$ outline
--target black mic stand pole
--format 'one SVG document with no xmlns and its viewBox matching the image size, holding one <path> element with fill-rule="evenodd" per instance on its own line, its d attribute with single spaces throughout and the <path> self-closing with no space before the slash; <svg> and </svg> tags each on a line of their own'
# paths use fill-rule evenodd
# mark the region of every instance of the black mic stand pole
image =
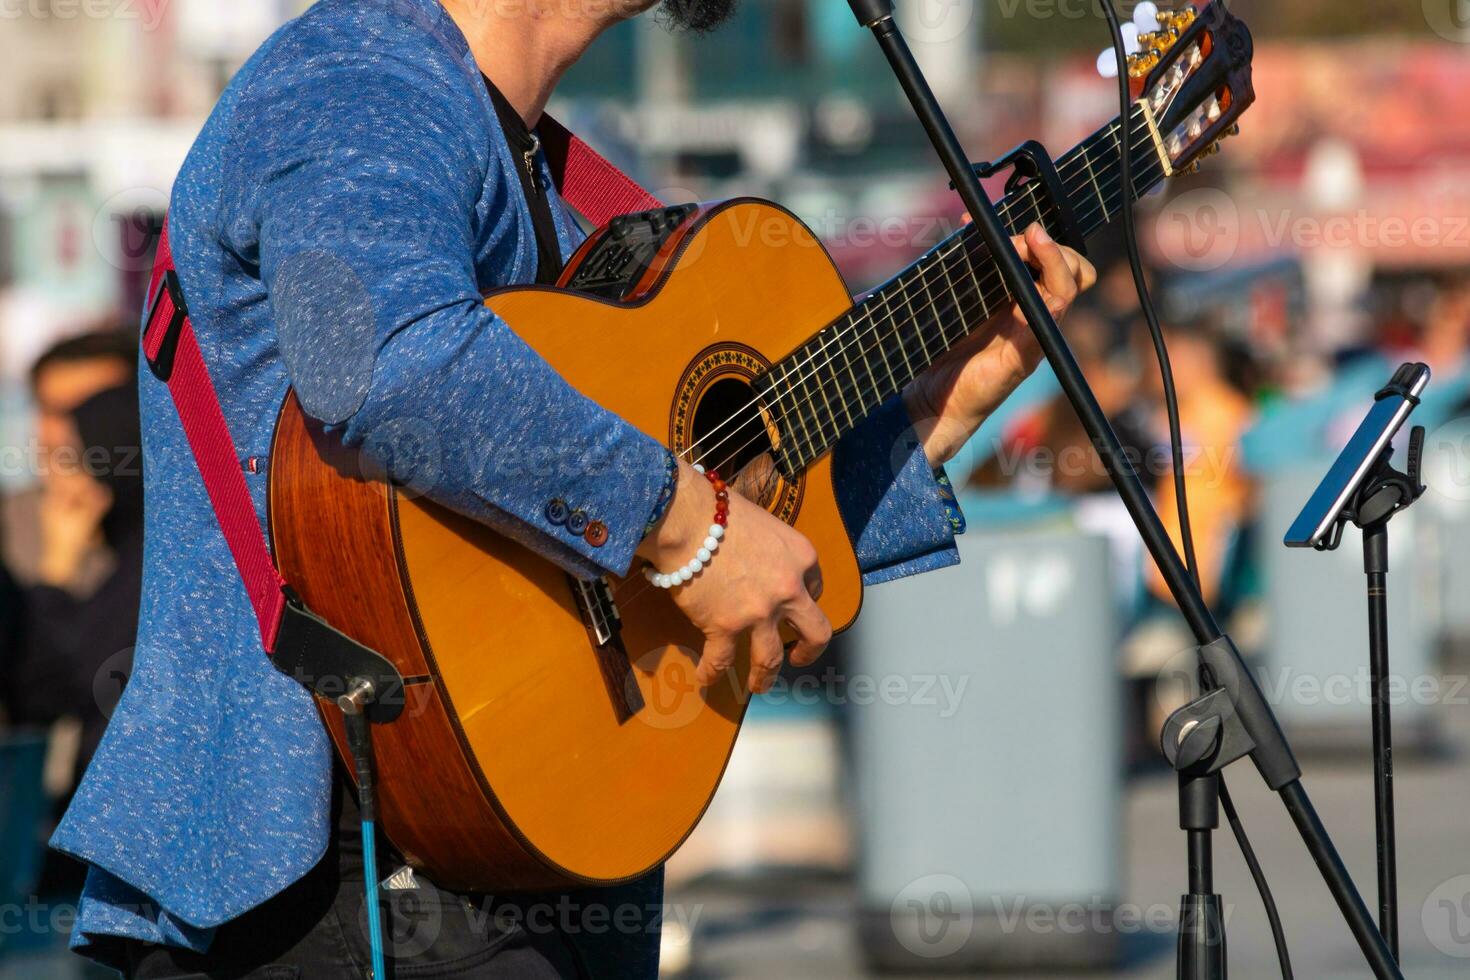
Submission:
<svg viewBox="0 0 1470 980">
<path fill-rule="evenodd" d="M 1203 667 L 1218 687 L 1171 717 L 1165 731 L 1165 749 L 1176 769 L 1191 775 L 1207 775 L 1248 753 L 1268 785 L 1280 796 L 1375 976 L 1381 980 L 1399 980 L 1403 977 L 1300 781 L 1300 772 L 1273 713 L 1229 638 L 1223 634 L 1169 537 L 1140 480 L 1005 229 L 894 20 L 892 0 L 848 0 L 860 25 L 871 30 L 967 209 L 1105 467 L 1198 643 Z M 1190 853 L 1208 865 L 1208 829 L 1190 829 Z M 1191 888 L 1211 885 L 1191 871 Z"/>
</svg>

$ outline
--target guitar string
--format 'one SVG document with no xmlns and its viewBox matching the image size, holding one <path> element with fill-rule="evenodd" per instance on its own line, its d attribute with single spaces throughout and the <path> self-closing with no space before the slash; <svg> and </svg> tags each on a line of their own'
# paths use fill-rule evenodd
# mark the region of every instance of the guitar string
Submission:
<svg viewBox="0 0 1470 980">
<path fill-rule="evenodd" d="M 849 351 L 857 343 L 871 385 L 880 390 L 882 386 L 865 355 L 879 349 L 885 357 L 885 367 L 892 383 L 892 370 L 886 359 L 887 353 L 883 343 L 887 336 L 899 336 L 899 351 L 908 361 L 908 350 L 903 338 L 894 331 L 884 334 L 880 329 L 897 323 L 900 317 L 892 311 L 894 306 L 907 305 L 910 313 L 905 322 L 916 323 L 916 335 L 927 354 L 928 340 L 932 340 L 914 308 L 915 284 L 922 287 L 929 296 L 928 304 L 918 299 L 920 308 L 925 308 L 933 315 L 938 342 L 946 352 L 954 342 L 949 337 L 943 320 L 957 309 L 962 309 L 968 298 L 977 293 L 986 312 L 990 309 L 991 287 L 999 285 L 1000 289 L 994 297 L 998 304 L 1011 298 L 997 269 L 992 266 L 978 276 L 972 270 L 963 292 L 953 286 L 953 277 L 949 277 L 950 266 L 944 261 L 931 257 L 920 262 L 930 262 L 930 269 L 916 264 L 908 274 L 912 279 L 890 281 L 889 287 L 898 286 L 891 294 L 881 289 L 872 295 L 881 299 L 890 312 L 876 319 L 869 311 L 862 317 L 870 322 L 866 328 L 858 330 L 859 323 L 854 323 L 845 331 L 823 340 L 821 346 L 809 356 L 806 363 L 815 361 L 818 355 L 827 354 L 826 358 L 797 380 L 789 383 L 770 404 L 777 405 L 789 397 L 793 401 L 796 411 L 783 417 L 802 427 L 806 434 L 805 459 L 819 457 L 841 433 L 830 440 L 822 427 L 816 399 L 807 394 L 805 402 L 800 400 L 801 388 L 809 379 L 836 362 L 836 355 Z M 842 401 L 844 412 L 851 421 L 850 395 L 860 386 L 852 369 L 852 358 L 849 354 L 845 359 L 854 383 L 851 388 L 837 375 L 835 393 Z M 950 283 L 944 305 L 935 302 L 929 285 L 931 275 L 936 269 L 944 272 Z M 699 460 L 706 460 L 743 430 L 746 425 L 760 421 L 759 413 L 739 420 L 740 427 L 703 453 Z M 966 260 L 975 255 L 988 256 L 988 251 L 976 251 L 972 246 L 983 246 L 983 242 L 968 239 L 960 242 L 943 253 L 946 258 L 958 249 L 963 249 Z M 1099 204 L 1086 212 L 1087 220 L 1094 220 L 1100 210 L 1107 217 L 1110 213 L 1105 204 L 1109 197 L 1101 191 L 1101 184 L 1093 182 L 1099 193 Z M 825 403 L 835 432 L 839 427 L 826 389 L 818 389 Z M 757 433 L 724 458 L 731 459 L 763 437 Z M 878 335 L 877 343 L 863 347 L 861 343 L 863 336 L 868 334 Z M 1121 191 L 1121 180 L 1107 180 L 1109 192 Z M 834 354 L 827 351 L 831 341 L 844 338 Z M 809 405 L 812 425 L 808 425 L 807 417 L 799 409 Z M 1032 213 L 1044 221 L 1040 207 L 1033 202 Z M 802 440 L 796 437 L 793 424 L 790 442 L 797 446 Z M 1079 187 L 1072 188 L 1068 198 L 1087 187 L 1084 181 Z M 967 336 L 971 329 L 961 322 L 962 336 Z M 821 442 L 814 441 L 811 437 L 814 428 Z M 845 342 L 848 337 L 856 338 L 852 343 Z M 721 428 L 734 418 L 715 428 Z M 1120 207 L 1122 194 L 1118 194 Z M 863 405 L 861 397 L 857 404 Z M 1142 177 L 1147 171 L 1140 171 Z"/>
<path fill-rule="evenodd" d="M 974 229 L 966 229 L 953 235 L 953 244 L 942 244 L 936 252 L 919 260 L 915 265 L 870 294 L 869 301 L 880 297 L 888 307 L 889 300 L 901 298 L 912 308 L 912 289 L 915 282 L 921 282 L 928 289 L 924 276 L 937 269 L 948 275 L 951 270 L 946 264 L 959 251 L 967 261 L 972 255 L 966 248 L 973 242 L 968 240 L 968 233 Z M 823 354 L 832 340 L 844 336 L 841 332 L 822 341 L 821 347 L 810 352 L 804 361 L 785 369 L 783 375 L 784 390 L 773 387 L 764 395 L 758 395 L 705 435 L 705 441 L 729 425 L 738 423 L 740 429 L 753 422 L 759 422 L 759 411 L 753 416 L 746 415 L 747 410 L 758 405 L 772 393 L 776 396 L 767 402 L 767 408 L 775 408 L 790 395 L 794 400 L 797 396 L 797 386 L 803 384 L 824 367 L 832 363 L 836 358 L 830 356 L 792 382 L 790 372 L 814 363 L 819 355 Z M 1098 189 L 1100 199 L 1106 196 L 1101 193 L 1098 182 L 1092 172 L 1087 146 L 1110 139 L 1115 149 L 1118 145 L 1117 133 L 1121 124 L 1115 121 L 1094 134 L 1067 155 L 1077 154 L 1070 162 L 1065 156 L 1058 172 L 1071 168 L 1072 172 L 1062 183 L 1075 179 L 1076 183 L 1067 189 L 1069 199 L 1086 190 L 1088 182 Z M 1040 208 L 1030 201 L 1035 191 L 1034 185 L 1028 185 L 1022 197 L 1005 200 L 999 209 L 1009 219 L 1011 207 L 1030 203 L 1032 212 L 1041 217 Z M 878 332 L 881 328 L 897 323 L 898 317 L 891 313 L 875 321 L 870 311 L 865 311 L 860 318 L 868 320 L 868 326 L 859 335 Z M 988 290 L 992 269 L 985 269 L 983 281 L 975 275 L 973 265 L 965 286 L 981 285 Z M 701 462 L 731 438 L 732 434 L 704 452 L 700 458 Z M 1089 200 L 1088 220 L 1094 219 L 1099 211 L 1108 212 L 1104 204 L 1093 208 Z M 831 329 L 831 324 L 806 342 L 803 346 L 809 345 Z M 843 315 L 856 320 L 855 312 L 862 307 L 855 307 Z M 1110 191 L 1119 186 L 1122 181 L 1107 180 Z M 697 449 L 697 444 L 682 451 L 680 455 L 685 456 Z M 1146 145 L 1149 138 L 1145 129 L 1145 137 L 1136 146 Z M 804 419 L 797 415 L 794 419 L 807 429 Z M 848 349 L 851 345 L 844 343 L 838 350 L 838 354 Z M 854 323 L 846 332 L 850 336 L 858 324 Z M 892 290 L 893 296 L 886 295 L 885 290 Z M 1087 172 L 1085 176 L 1079 168 L 1083 167 Z M 924 263 L 932 267 L 925 270 Z M 876 348 L 868 347 L 864 353 Z M 981 293 L 982 301 L 986 294 Z M 952 287 L 951 292 L 958 294 Z"/>
<path fill-rule="evenodd" d="M 1000 300 L 1009 299 L 1009 294 L 998 271 L 993 265 L 977 276 L 972 269 L 962 288 L 953 287 L 953 277 L 948 274 L 958 266 L 950 261 L 957 252 L 966 261 L 977 255 L 988 256 L 988 252 L 978 252 L 971 246 L 984 244 L 971 237 L 967 229 L 956 234 L 954 243 L 925 258 L 872 294 L 867 302 L 880 298 L 889 312 L 877 318 L 868 310 L 859 317 L 847 314 L 855 320 L 850 326 L 823 339 L 799 366 L 813 366 L 794 380 L 789 378 L 790 368 L 782 375 L 783 388 L 771 388 L 712 430 L 704 439 L 737 422 L 737 430 L 702 452 L 698 461 L 704 462 L 748 425 L 760 422 L 760 414 L 748 415 L 745 411 L 765 399 L 768 408 L 784 407 L 782 403 L 790 399 L 796 411 L 789 418 L 807 432 L 807 453 L 819 455 L 827 448 L 828 440 L 821 427 L 815 401 L 808 393 L 806 403 L 800 401 L 801 387 L 824 368 L 835 363 L 837 354 L 845 354 L 868 335 L 876 335 L 879 342 L 859 349 L 858 353 L 864 355 L 882 349 L 886 336 L 899 336 L 900 353 L 907 359 L 908 353 L 902 337 L 895 333 L 883 334 L 882 328 L 896 324 L 900 318 L 893 311 L 894 306 L 907 305 L 910 310 L 909 323 L 921 320 L 914 308 L 917 287 L 923 288 L 930 300 L 917 299 L 918 304 L 935 318 L 934 331 L 941 346 L 947 351 L 952 344 L 943 320 L 977 294 L 982 304 L 988 308 L 991 288 L 999 281 L 1001 287 Z M 1088 196 L 1088 206 L 1079 224 L 1096 219 L 1100 212 L 1110 218 L 1109 202 L 1113 193 L 1121 191 L 1121 180 L 1109 178 L 1099 181 L 1093 178 L 1084 151 L 1066 165 L 1074 169 L 1068 180 L 1075 181 L 1067 190 L 1069 199 L 1086 192 L 1090 183 L 1097 194 L 1099 203 L 1094 205 Z M 1012 205 L 1028 205 L 1031 213 L 1044 222 L 1040 201 L 1030 192 L 1023 196 L 1005 201 L 1004 216 L 1009 218 Z M 942 272 L 952 283 L 942 304 L 934 300 L 930 285 L 936 272 Z M 844 411 L 851 419 L 850 394 L 858 387 L 854 373 L 854 387 L 849 389 L 838 377 L 835 392 L 842 401 Z M 1113 123 L 1104 131 L 1097 133 L 1081 146 L 1113 136 L 1113 146 L 1117 146 L 1116 132 L 1119 124 Z M 937 338 L 929 336 L 928 329 L 920 322 L 916 335 L 927 352 L 927 342 Z M 879 381 L 865 356 L 863 362 L 871 385 Z M 745 444 L 727 455 L 730 459 L 763 436 L 755 435 Z M 810 405 L 812 425 L 799 413 L 803 404 Z M 813 428 L 824 442 L 819 446 L 810 438 Z M 834 424 L 837 420 L 828 399 L 828 412 Z M 1086 176 L 1075 169 L 1080 164 L 1090 171 Z M 853 356 L 849 354 L 845 359 L 851 374 Z M 792 433 L 787 433 L 792 444 L 802 441 Z M 695 445 L 685 450 L 679 455 L 687 455 L 699 447 Z M 842 340 L 834 352 L 829 350 L 831 343 Z M 963 337 L 972 329 L 961 323 Z M 824 337 L 825 329 L 806 343 Z M 1147 168 L 1139 174 L 1151 181 Z M 821 392 L 825 400 L 827 391 Z M 768 397 L 774 391 L 775 398 Z"/>
</svg>

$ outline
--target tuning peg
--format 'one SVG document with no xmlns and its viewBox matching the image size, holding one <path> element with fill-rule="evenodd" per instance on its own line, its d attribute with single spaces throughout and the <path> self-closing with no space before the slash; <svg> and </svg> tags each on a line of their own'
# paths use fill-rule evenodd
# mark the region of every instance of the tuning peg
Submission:
<svg viewBox="0 0 1470 980">
<path fill-rule="evenodd" d="M 1132 54 L 1139 52 L 1142 46 L 1139 39 L 1140 32 L 1138 27 L 1133 22 L 1122 25 L 1121 30 L 1124 46 L 1125 53 Z"/>
<path fill-rule="evenodd" d="M 1195 20 L 1196 12 L 1192 7 L 1187 6 L 1180 10 L 1160 13 L 1156 16 L 1163 24 L 1173 31 L 1180 32 Z"/>
<path fill-rule="evenodd" d="M 1122 25 L 1121 30 L 1129 75 L 1137 78 L 1139 73 L 1135 71 L 1135 59 L 1150 57 L 1143 52 L 1138 26 L 1132 22 Z M 1096 70 L 1103 78 L 1116 78 L 1119 68 L 1115 52 L 1111 46 L 1099 53 L 1096 63 Z M 1157 60 L 1155 56 L 1152 62 L 1141 72 L 1145 74 Z"/>
<path fill-rule="evenodd" d="M 1158 31 L 1161 25 L 1158 15 L 1158 6 L 1150 0 L 1141 0 L 1134 9 L 1133 22 L 1140 34 L 1146 34 Z"/>
<path fill-rule="evenodd" d="M 1234 136 L 1240 134 L 1240 127 L 1238 123 L 1234 123 L 1224 131 L 1226 136 Z"/>
<path fill-rule="evenodd" d="M 1133 78 L 1141 78 L 1146 76 L 1158 63 L 1160 59 L 1157 53 L 1150 51 L 1133 54 L 1128 56 L 1128 68 L 1129 76 Z"/>
</svg>

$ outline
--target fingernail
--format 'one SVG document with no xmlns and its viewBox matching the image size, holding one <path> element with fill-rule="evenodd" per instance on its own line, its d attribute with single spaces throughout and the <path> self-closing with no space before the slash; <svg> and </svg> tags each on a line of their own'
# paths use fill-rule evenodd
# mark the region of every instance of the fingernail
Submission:
<svg viewBox="0 0 1470 980">
<path fill-rule="evenodd" d="M 1036 236 L 1039 243 L 1043 244 L 1050 243 L 1052 240 L 1043 224 L 1037 222 L 1036 227 Z"/>
</svg>

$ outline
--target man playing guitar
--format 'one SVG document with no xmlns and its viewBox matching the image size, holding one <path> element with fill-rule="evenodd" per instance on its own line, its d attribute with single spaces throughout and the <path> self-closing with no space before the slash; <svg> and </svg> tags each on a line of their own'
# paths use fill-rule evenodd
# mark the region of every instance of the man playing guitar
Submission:
<svg viewBox="0 0 1470 980">
<path fill-rule="evenodd" d="M 228 86 L 173 188 L 169 232 L 179 277 L 262 523 L 273 424 L 286 389 L 378 471 L 394 477 L 407 440 L 430 443 L 436 466 L 428 496 L 584 576 L 624 575 L 636 567 L 677 568 L 699 550 L 716 504 L 713 485 L 651 438 L 577 393 L 480 300 L 488 287 L 552 281 L 581 238 L 554 188 L 534 130 L 559 78 L 601 32 L 649 3 L 555 3 L 525 0 L 323 0 L 269 40 Z M 52 843 L 92 865 L 72 944 L 132 977 L 360 977 L 366 974 L 361 852 L 353 849 L 356 804 L 307 693 L 262 658 L 255 624 L 164 385 L 143 377 L 148 550 L 134 674 L 93 765 Z M 869 583 L 953 563 L 959 518 L 938 470 L 1039 361 L 1030 333 L 1012 311 L 975 332 L 838 444 L 844 514 Z M 662 877 L 563 895 L 454 896 L 409 873 L 402 882 L 433 935 L 393 948 L 397 976 L 654 976 Z M 750 644 L 749 690 L 766 690 L 783 661 L 782 624 L 795 631 L 791 662 L 809 664 L 827 644 L 832 629 L 813 599 L 823 585 L 814 547 L 797 530 L 733 493 L 719 559 L 673 592 L 676 604 L 706 636 L 697 676 L 708 685 Z M 1017 241 L 1057 315 L 1095 278 L 1091 265 L 1034 225 Z M 676 25 L 706 31 L 725 19 L 733 0 L 665 0 L 663 14 Z M 582 910 L 575 916 L 526 914 L 529 907 Z"/>
</svg>

